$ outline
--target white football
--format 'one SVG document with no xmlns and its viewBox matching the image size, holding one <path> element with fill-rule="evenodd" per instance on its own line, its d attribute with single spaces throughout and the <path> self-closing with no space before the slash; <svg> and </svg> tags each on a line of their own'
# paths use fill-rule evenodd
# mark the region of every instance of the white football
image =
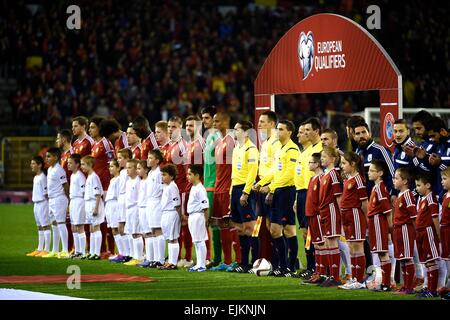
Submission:
<svg viewBox="0 0 450 320">
<path fill-rule="evenodd" d="M 253 273 L 257 275 L 258 276 L 267 276 L 272 269 L 272 266 L 270 262 L 264 258 L 260 258 L 255 261 L 253 265 Z"/>
</svg>

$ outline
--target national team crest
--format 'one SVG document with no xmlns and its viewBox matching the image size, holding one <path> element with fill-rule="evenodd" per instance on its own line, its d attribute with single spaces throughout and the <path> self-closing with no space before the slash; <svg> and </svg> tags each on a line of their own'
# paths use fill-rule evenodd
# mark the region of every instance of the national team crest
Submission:
<svg viewBox="0 0 450 320">
<path fill-rule="evenodd" d="M 353 185 L 352 183 L 349 183 L 348 188 L 348 190 L 352 189 Z"/>
<path fill-rule="evenodd" d="M 317 189 L 317 185 L 314 185 L 313 190 L 316 191 Z"/>
<path fill-rule="evenodd" d="M 422 211 L 425 207 L 425 203 L 423 203 L 421 207 Z"/>
</svg>

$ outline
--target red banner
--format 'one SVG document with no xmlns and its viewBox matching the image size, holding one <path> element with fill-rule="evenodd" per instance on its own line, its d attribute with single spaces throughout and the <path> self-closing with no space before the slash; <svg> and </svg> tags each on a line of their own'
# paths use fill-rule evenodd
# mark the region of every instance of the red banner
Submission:
<svg viewBox="0 0 450 320">
<path fill-rule="evenodd" d="M 362 27 L 353 21 L 345 17 L 333 14 L 318 14 L 307 18 L 293 26 L 279 41 L 268 56 L 255 81 L 255 122 L 257 122 L 259 115 L 269 107 L 274 110 L 274 103 L 273 94 L 315 93 L 380 90 L 380 100 L 382 132 L 381 143 L 387 145 L 392 144 L 392 122 L 401 115 L 401 98 L 402 92 L 400 72 L 389 56 L 375 38 Z"/>
</svg>

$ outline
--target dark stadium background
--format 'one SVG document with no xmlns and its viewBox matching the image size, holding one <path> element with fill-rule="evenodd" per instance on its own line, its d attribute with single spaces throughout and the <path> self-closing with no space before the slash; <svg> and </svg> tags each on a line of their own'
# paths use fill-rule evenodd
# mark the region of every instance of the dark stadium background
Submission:
<svg viewBox="0 0 450 320">
<path fill-rule="evenodd" d="M 200 107 L 212 105 L 231 114 L 233 119 L 243 117 L 253 121 L 253 82 L 267 55 L 284 33 L 292 26 L 306 17 L 316 13 L 331 12 L 346 16 L 366 27 L 367 7 L 374 3 L 381 7 L 381 30 L 368 30 L 381 43 L 402 73 L 404 94 L 403 103 L 405 108 L 448 108 L 450 104 L 449 85 L 449 41 L 448 5 L 441 1 L 366 1 L 362 0 L 306 1 L 219 1 L 208 2 L 188 1 L 78 1 L 81 11 L 82 26 L 80 31 L 66 29 L 67 6 L 75 3 L 66 1 L 14 1 L 0 0 L 0 138 L 20 136 L 55 136 L 58 129 L 69 128 L 72 117 L 79 115 L 99 115 L 116 118 L 124 128 L 135 117 L 141 114 L 147 117 L 151 124 L 174 115 L 185 116 L 198 112 Z M 281 118 L 288 118 L 298 124 L 309 116 L 317 116 L 325 122 L 328 110 L 350 114 L 379 105 L 377 92 L 346 93 L 333 94 L 285 95 L 276 97 L 277 112 Z M 3 157 L 17 157 L 7 153 L 33 152 L 43 146 L 35 143 L 12 152 L 8 143 L 4 148 Z M 330 124 L 340 134 L 340 142 L 344 142 L 344 123 L 338 119 Z M 0 188 L 5 182 L 4 173 L 6 160 L 2 158 L 0 169 Z M 19 160 L 26 173 L 29 158 Z M 276 6 L 260 6 L 259 3 L 276 3 Z"/>
</svg>

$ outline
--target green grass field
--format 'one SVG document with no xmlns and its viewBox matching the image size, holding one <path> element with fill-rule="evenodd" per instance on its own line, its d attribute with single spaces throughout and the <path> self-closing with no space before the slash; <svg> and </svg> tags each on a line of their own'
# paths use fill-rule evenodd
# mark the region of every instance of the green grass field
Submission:
<svg viewBox="0 0 450 320">
<path fill-rule="evenodd" d="M 324 300 L 335 299 L 394 300 L 415 299 L 415 296 L 405 296 L 388 293 L 376 293 L 365 290 L 353 291 L 345 291 L 334 288 L 327 289 L 305 284 L 301 285 L 300 279 L 286 278 L 260 277 L 249 274 L 239 274 L 220 272 L 189 273 L 184 270 L 164 271 L 112 264 L 107 261 L 91 261 L 47 259 L 26 257 L 25 254 L 33 250 L 37 244 L 37 234 L 31 205 L 0 205 L 0 276 L 11 275 L 65 275 L 68 266 L 75 264 L 79 266 L 82 274 L 94 274 L 121 273 L 133 275 L 145 275 L 154 278 L 156 282 L 146 283 L 82 283 L 80 290 L 69 290 L 65 284 L 36 284 L 0 285 L 4 288 L 12 288 L 92 299 L 187 299 L 202 300 L 215 299 L 238 300 L 252 299 L 256 300 L 289 299 L 301 299 Z"/>
</svg>

